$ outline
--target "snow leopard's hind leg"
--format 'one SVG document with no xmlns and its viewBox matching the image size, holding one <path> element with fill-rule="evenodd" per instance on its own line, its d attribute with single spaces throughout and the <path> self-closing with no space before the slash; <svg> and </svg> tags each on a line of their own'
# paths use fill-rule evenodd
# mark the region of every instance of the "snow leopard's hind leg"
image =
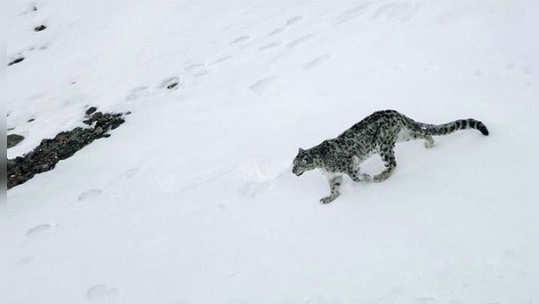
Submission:
<svg viewBox="0 0 539 304">
<path fill-rule="evenodd" d="M 414 139 L 423 139 L 425 140 L 424 144 L 425 148 L 430 149 L 428 148 L 433 148 L 435 144 L 434 140 L 432 136 L 427 134 L 423 132 L 417 131 L 412 131 L 411 133 Z"/>
<path fill-rule="evenodd" d="M 397 141 L 402 142 L 413 140 L 421 139 L 425 140 L 424 144 L 425 148 L 430 148 L 434 147 L 435 143 L 433 137 L 422 130 L 420 129 L 407 128 L 403 128 L 401 132 L 399 132 L 398 136 Z"/>
<path fill-rule="evenodd" d="M 343 178 L 339 175 L 340 176 L 335 176 L 329 179 L 330 189 L 330 195 L 321 199 L 320 202 L 323 204 L 327 204 L 331 202 L 337 198 L 340 194 L 339 189 L 342 183 Z"/>
<path fill-rule="evenodd" d="M 380 148 L 380 155 L 383 161 L 386 168 L 385 170 L 378 174 L 374 176 L 373 181 L 376 182 L 381 182 L 387 179 L 393 172 L 396 167 L 396 162 L 394 150 L 394 143 L 393 145 L 389 144 L 386 144 Z"/>
</svg>

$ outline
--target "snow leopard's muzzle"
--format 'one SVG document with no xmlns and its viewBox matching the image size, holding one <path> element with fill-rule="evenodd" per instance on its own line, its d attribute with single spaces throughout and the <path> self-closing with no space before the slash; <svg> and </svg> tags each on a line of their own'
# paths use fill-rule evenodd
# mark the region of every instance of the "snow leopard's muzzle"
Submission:
<svg viewBox="0 0 539 304">
<path fill-rule="evenodd" d="M 302 170 L 297 168 L 297 166 L 294 166 L 292 170 L 293 173 L 298 176 L 302 175 L 305 172 Z"/>
</svg>

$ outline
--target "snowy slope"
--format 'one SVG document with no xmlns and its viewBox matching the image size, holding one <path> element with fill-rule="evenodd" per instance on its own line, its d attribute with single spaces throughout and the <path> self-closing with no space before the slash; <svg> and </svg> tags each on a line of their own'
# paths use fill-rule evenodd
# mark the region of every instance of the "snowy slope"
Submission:
<svg viewBox="0 0 539 304">
<path fill-rule="evenodd" d="M 7 30 L 7 59 L 25 55 L 24 61 L 6 68 L 5 91 L 7 126 L 27 139 L 7 152 L 10 158 L 30 151 L 42 139 L 79 125 L 86 105 L 94 105 L 105 111 L 132 111 L 125 124 L 112 132 L 112 137 L 96 141 L 50 171 L 8 191 L 6 204 L 0 207 L 0 303 L 412 303 L 539 303 L 539 209 L 536 191 L 539 148 L 536 140 L 539 60 L 539 1 L 498 1 L 366 1 L 362 0 L 302 1 L 119 0 L 115 1 L 17 0 L 9 9 L 11 24 Z M 336 135 L 375 110 L 394 108 L 417 120 L 436 124 L 470 116 L 482 120 L 492 132 L 488 138 L 470 130 L 438 138 L 436 148 L 425 151 L 422 142 L 407 142 L 397 147 L 397 171 L 382 184 L 355 185 L 348 181 L 336 202 L 323 206 L 317 201 L 329 191 L 325 179 L 315 171 L 297 177 L 290 174 L 290 164 L 299 146 L 307 148 Z M 370 174 L 382 169 L 381 160 L 375 157 L 364 166 Z M 182 84 L 175 90 L 166 90 L 166 82 L 176 76 Z M 48 26 L 44 32 L 32 31 L 39 23 Z"/>
</svg>

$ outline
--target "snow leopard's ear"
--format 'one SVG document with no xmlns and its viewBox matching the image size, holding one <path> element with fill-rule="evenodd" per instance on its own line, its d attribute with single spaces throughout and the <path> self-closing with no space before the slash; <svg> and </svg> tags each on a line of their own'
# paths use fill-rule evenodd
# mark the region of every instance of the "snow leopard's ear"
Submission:
<svg viewBox="0 0 539 304">
<path fill-rule="evenodd" d="M 305 151 L 305 150 L 301 148 L 299 148 L 298 153 L 306 152 Z"/>
</svg>

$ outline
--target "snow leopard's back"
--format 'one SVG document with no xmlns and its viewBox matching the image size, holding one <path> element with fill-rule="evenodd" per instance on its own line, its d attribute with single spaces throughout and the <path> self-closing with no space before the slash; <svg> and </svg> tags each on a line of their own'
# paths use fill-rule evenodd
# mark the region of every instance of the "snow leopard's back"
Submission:
<svg viewBox="0 0 539 304">
<path fill-rule="evenodd" d="M 397 142 L 415 139 L 424 139 L 432 143 L 431 136 L 444 135 L 460 130 L 472 128 L 478 130 L 484 135 L 489 135 L 488 128 L 481 122 L 474 119 L 462 119 L 441 125 L 421 123 L 414 120 L 394 110 L 381 110 L 373 113 L 357 123 L 334 139 L 336 144 L 343 147 L 341 152 L 351 152 L 363 159 L 373 153 L 379 151 L 381 147 L 392 147 Z"/>
</svg>

